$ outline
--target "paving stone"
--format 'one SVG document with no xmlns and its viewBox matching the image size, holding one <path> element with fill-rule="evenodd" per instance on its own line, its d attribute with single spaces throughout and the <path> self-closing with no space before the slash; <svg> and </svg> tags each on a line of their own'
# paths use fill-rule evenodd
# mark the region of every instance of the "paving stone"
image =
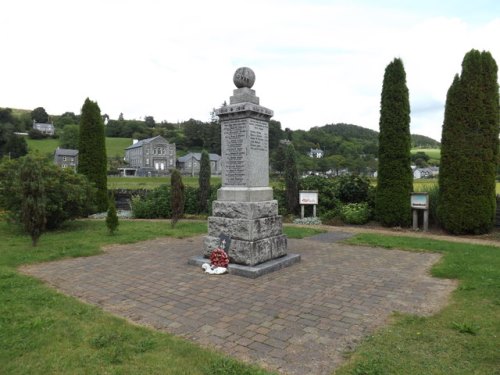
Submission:
<svg viewBox="0 0 500 375">
<path fill-rule="evenodd" d="M 202 270 L 186 264 L 189 258 L 199 253 L 202 248 L 202 237 L 184 240 L 163 238 L 132 245 L 119 245 L 99 256 L 71 259 L 23 267 L 22 271 L 39 278 L 61 291 L 139 324 L 143 324 L 187 338 L 207 347 L 216 348 L 239 359 L 290 375 L 330 375 L 344 360 L 342 353 L 355 347 L 357 343 L 387 321 L 387 317 L 395 310 L 415 314 L 431 314 L 441 307 L 456 283 L 443 279 L 434 279 L 429 276 L 429 268 L 441 258 L 438 254 L 408 252 L 365 247 L 354 247 L 332 242 L 343 235 L 327 235 L 315 240 L 288 240 L 288 250 L 302 255 L 302 263 L 252 280 L 233 275 L 211 276 L 204 274 Z"/>
</svg>

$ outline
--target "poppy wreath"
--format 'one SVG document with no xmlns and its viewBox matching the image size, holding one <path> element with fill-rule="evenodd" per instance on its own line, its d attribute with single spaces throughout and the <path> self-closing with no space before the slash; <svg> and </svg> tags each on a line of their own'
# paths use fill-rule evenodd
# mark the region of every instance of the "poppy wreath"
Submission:
<svg viewBox="0 0 500 375">
<path fill-rule="evenodd" d="M 229 259 L 227 254 L 222 248 L 218 247 L 211 252 L 210 257 L 210 261 L 212 266 L 217 267 L 222 267 L 227 268 L 227 267 L 229 263 Z"/>
</svg>

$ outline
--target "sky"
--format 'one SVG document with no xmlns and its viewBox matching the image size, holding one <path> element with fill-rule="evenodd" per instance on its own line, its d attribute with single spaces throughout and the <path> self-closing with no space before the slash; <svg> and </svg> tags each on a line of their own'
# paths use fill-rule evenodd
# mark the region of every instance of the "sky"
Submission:
<svg viewBox="0 0 500 375">
<path fill-rule="evenodd" d="M 257 74 L 254 89 L 262 105 L 274 111 L 274 119 L 281 122 L 282 128 L 303 129 L 335 123 L 350 123 L 378 131 L 381 90 L 385 68 L 395 58 L 402 58 L 405 67 L 411 107 L 411 133 L 425 135 L 440 140 L 446 94 L 455 74 L 460 74 L 463 56 L 472 49 L 489 51 L 500 65 L 500 1 L 496 0 L 379 0 L 251 0 L 178 0 L 2 0 L 0 30 L 2 54 L 0 60 L 0 107 L 28 109 L 44 107 L 49 114 L 58 115 L 68 111 L 78 113 L 87 97 L 98 102 L 102 112 L 115 119 L 122 113 L 125 119 L 140 119 L 152 115 L 156 121 L 179 122 L 191 118 L 209 122 L 211 110 L 229 99 L 235 87 L 232 81 L 235 70 L 245 65 Z"/>
</svg>

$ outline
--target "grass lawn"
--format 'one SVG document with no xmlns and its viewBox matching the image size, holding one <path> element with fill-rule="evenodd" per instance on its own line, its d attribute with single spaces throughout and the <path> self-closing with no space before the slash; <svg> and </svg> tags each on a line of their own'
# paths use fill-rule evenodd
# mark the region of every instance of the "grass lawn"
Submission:
<svg viewBox="0 0 500 375">
<path fill-rule="evenodd" d="M 354 244 L 403 249 L 414 251 L 426 251 L 439 252 L 444 255 L 442 260 L 432 268 L 432 276 L 459 280 L 459 287 L 453 294 L 449 305 L 440 312 L 430 317 L 422 317 L 405 314 L 395 314 L 392 323 L 364 341 L 351 356 L 349 363 L 337 371 L 335 375 L 356 374 L 464 374 L 500 374 L 500 247 L 450 242 L 409 237 L 395 237 L 373 234 L 360 234 L 346 242 Z"/>
<path fill-rule="evenodd" d="M 429 156 L 432 159 L 440 160 L 441 153 L 441 149 L 437 148 L 428 149 L 422 148 L 414 148 L 410 150 L 412 154 L 416 154 L 418 152 L 423 152 Z"/>
<path fill-rule="evenodd" d="M 162 185 L 166 184 L 170 185 L 170 177 L 108 177 L 108 189 L 142 189 L 151 190 L 156 188 Z M 184 176 L 183 175 L 182 179 L 185 186 L 198 187 L 199 185 L 199 181 L 198 177 Z M 221 183 L 221 177 L 211 177 L 211 186 L 213 187 Z"/>
<path fill-rule="evenodd" d="M 46 139 L 36 140 L 30 139 L 26 136 L 26 140 L 28 144 L 29 152 L 38 152 L 43 155 L 50 154 L 52 155 L 56 149 L 59 145 L 59 139 Z M 114 157 L 118 155 L 121 158 L 123 158 L 125 154 L 125 149 L 132 144 L 132 139 L 128 138 L 114 138 L 106 137 L 106 151 L 108 157 Z"/>
<path fill-rule="evenodd" d="M 20 232 L 18 228 L 0 220 L 0 322 L 0 374 L 147 374 L 262 375 L 270 373 L 225 357 L 173 336 L 130 324 L 99 309 L 57 292 L 36 279 L 19 274 L 15 268 L 22 265 L 72 257 L 88 256 L 99 254 L 103 245 L 130 243 L 162 236 L 185 237 L 207 233 L 207 221 L 180 221 L 173 230 L 168 221 L 133 221 L 121 220 L 117 235 L 109 235 L 102 220 L 89 220 L 69 222 L 60 230 L 43 234 L 38 247 L 32 248 L 29 236 Z M 294 239 L 322 232 L 313 228 L 300 228 L 286 227 L 284 232 Z"/>
<path fill-rule="evenodd" d="M 245 374 L 249 375 L 269 374 L 263 370 L 248 366 L 173 336 L 130 324 L 99 309 L 63 295 L 45 285 L 36 279 L 19 274 L 15 268 L 20 265 L 69 257 L 87 256 L 100 253 L 100 246 L 115 243 L 129 243 L 161 236 L 187 236 L 206 233 L 206 223 L 181 221 L 173 231 L 167 222 L 128 221 L 122 220 L 116 236 L 108 235 L 103 221 L 78 221 L 67 224 L 63 230 L 44 234 L 37 248 L 31 248 L 29 237 L 18 232 L 16 228 L 0 220 L 0 324 L 0 374 L 183 374 Z"/>
</svg>

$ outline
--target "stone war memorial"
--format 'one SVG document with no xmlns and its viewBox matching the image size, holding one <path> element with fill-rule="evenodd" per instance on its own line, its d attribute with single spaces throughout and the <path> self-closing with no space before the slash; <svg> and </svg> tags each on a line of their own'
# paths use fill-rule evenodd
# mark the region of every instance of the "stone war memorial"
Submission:
<svg viewBox="0 0 500 375">
<path fill-rule="evenodd" d="M 215 111 L 221 123 L 222 165 L 222 186 L 217 193 L 217 200 L 213 202 L 212 216 L 208 218 L 208 234 L 204 239 L 203 256 L 193 258 L 189 260 L 190 264 L 201 265 L 215 248 L 219 247 L 221 235 L 231 239 L 227 252 L 230 260 L 228 273 L 254 278 L 291 265 L 300 261 L 300 254 L 287 254 L 287 238 L 282 231 L 282 218 L 278 213 L 278 201 L 273 199 L 273 191 L 269 184 L 269 163 L 268 122 L 273 115 L 273 111 L 260 105 L 259 99 L 252 88 L 255 81 L 255 74 L 251 69 L 243 67 L 236 70 L 233 81 L 237 88 L 233 92 L 229 105 L 224 105 Z"/>
</svg>

